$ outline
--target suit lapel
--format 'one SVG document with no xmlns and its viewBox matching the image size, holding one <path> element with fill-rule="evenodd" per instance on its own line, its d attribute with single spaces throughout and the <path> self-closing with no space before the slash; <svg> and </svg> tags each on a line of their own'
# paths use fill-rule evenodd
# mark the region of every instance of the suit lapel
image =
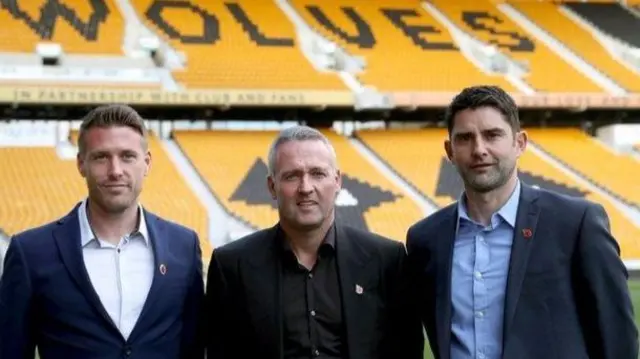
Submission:
<svg viewBox="0 0 640 359">
<path fill-rule="evenodd" d="M 270 353 L 265 353 L 265 357 L 282 358 L 283 354 L 282 302 L 281 267 L 277 237 L 279 231 L 278 226 L 274 226 L 267 233 L 263 241 L 266 245 L 257 249 L 251 257 L 247 258 L 249 274 L 245 276 L 244 289 L 246 287 L 248 304 L 247 308 L 249 312 L 257 333 L 265 337 L 264 343 L 270 346 Z"/>
<path fill-rule="evenodd" d="M 435 298 L 437 334 L 439 346 L 439 358 L 444 359 L 448 359 L 450 355 L 451 327 L 452 304 L 451 299 L 451 276 L 453 256 L 453 251 L 456 233 L 457 219 L 457 207 L 453 205 L 449 207 L 442 224 L 436 227 L 442 229 L 437 232 L 436 246 L 437 250 L 436 255 L 436 298 Z"/>
<path fill-rule="evenodd" d="M 79 218 L 77 214 L 79 205 L 77 205 L 69 214 L 58 222 L 59 226 L 53 232 L 54 238 L 63 262 L 67 269 L 68 273 L 89 302 L 114 331 L 120 335 L 120 333 L 103 306 L 91 282 L 84 262 L 81 241 Z"/>
<path fill-rule="evenodd" d="M 340 285 L 343 311 L 342 312 L 346 336 L 346 342 L 350 344 L 355 343 L 360 336 L 358 330 L 361 326 L 357 319 L 370 315 L 365 312 L 361 312 L 364 306 L 358 305 L 362 293 L 367 290 L 368 282 L 363 282 L 367 277 L 366 265 L 369 261 L 370 257 L 369 253 L 358 243 L 358 238 L 348 238 L 342 225 L 336 224 L 336 245 L 338 269 L 338 274 Z M 349 355 L 350 358 L 358 358 L 363 356 L 357 353 L 358 345 L 348 345 Z"/>
<path fill-rule="evenodd" d="M 149 235 L 149 239 L 154 253 L 154 266 L 152 283 L 146 300 L 139 317 L 129 337 L 128 341 L 132 343 L 144 328 L 145 321 L 153 313 L 152 309 L 158 298 L 162 296 L 166 280 L 165 275 L 162 274 L 159 269 L 161 265 L 166 266 L 167 250 L 167 239 L 163 235 L 161 225 L 158 218 L 144 210 L 145 219 Z"/>
<path fill-rule="evenodd" d="M 506 291 L 504 325 L 504 331 L 505 343 L 510 331 L 510 326 L 514 316 L 521 290 L 522 284 L 525 274 L 531 248 L 535 239 L 536 230 L 539 214 L 539 208 L 536 202 L 539 195 L 538 191 L 522 183 L 521 195 L 516 222 L 516 226 L 513 241 L 510 260 Z"/>
</svg>

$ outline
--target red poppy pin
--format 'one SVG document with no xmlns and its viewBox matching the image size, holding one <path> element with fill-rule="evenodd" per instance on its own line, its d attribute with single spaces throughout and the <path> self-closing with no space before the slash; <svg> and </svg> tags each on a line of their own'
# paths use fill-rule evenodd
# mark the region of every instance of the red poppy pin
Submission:
<svg viewBox="0 0 640 359">
<path fill-rule="evenodd" d="M 522 233 L 525 239 L 530 239 L 532 236 L 532 230 L 528 228 L 526 228 L 522 230 Z"/>
</svg>

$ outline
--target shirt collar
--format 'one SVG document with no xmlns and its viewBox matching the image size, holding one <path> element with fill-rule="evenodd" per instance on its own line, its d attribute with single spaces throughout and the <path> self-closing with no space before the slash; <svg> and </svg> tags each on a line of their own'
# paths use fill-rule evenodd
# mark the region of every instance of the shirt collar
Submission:
<svg viewBox="0 0 640 359">
<path fill-rule="evenodd" d="M 88 199 L 84 199 L 78 209 L 78 213 L 80 225 L 81 245 L 83 248 L 92 241 L 97 239 L 90 225 L 88 218 L 87 211 L 87 207 Z M 147 246 L 149 245 L 149 236 L 148 229 L 145 218 L 143 208 L 139 203 L 138 208 L 138 212 L 139 210 L 137 229 L 131 235 L 140 234 L 144 241 Z"/>
<path fill-rule="evenodd" d="M 336 235 L 335 220 L 327 232 L 323 240 L 322 245 L 327 245 L 333 249 L 335 249 Z M 278 226 L 278 237 L 280 242 L 281 240 L 282 248 L 286 251 L 291 251 L 291 248 L 289 242 L 286 237 L 286 235 L 280 226 Z"/>
<path fill-rule="evenodd" d="M 516 185 L 511 195 L 507 201 L 491 218 L 492 226 L 495 226 L 496 217 L 502 218 L 506 222 L 513 228 L 515 228 L 518 206 L 519 206 L 520 192 L 521 185 L 519 180 L 517 180 Z M 458 228 L 461 219 L 468 221 L 474 222 L 469 216 L 466 207 L 466 201 L 464 192 L 459 199 L 457 208 L 458 210 Z"/>
</svg>

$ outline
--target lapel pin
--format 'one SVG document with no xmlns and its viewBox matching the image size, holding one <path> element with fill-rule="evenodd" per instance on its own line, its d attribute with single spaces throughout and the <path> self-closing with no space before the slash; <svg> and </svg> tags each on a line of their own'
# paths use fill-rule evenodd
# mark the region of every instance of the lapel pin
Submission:
<svg viewBox="0 0 640 359">
<path fill-rule="evenodd" d="M 162 264 L 159 266 L 159 270 L 162 275 L 165 275 L 167 271 L 166 265 Z"/>
<path fill-rule="evenodd" d="M 363 289 L 360 285 L 356 284 L 355 287 L 355 292 L 359 295 L 363 294 Z"/>
<path fill-rule="evenodd" d="M 528 239 L 532 237 L 532 230 L 528 228 L 526 228 L 522 230 L 522 233 L 525 239 Z"/>
</svg>

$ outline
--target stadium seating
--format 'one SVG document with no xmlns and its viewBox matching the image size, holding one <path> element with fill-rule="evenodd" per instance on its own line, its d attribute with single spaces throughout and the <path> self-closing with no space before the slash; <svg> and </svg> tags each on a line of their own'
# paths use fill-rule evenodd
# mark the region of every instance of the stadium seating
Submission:
<svg viewBox="0 0 640 359">
<path fill-rule="evenodd" d="M 267 191 L 266 178 L 268 173 L 266 156 L 270 145 L 278 133 L 267 131 L 175 131 L 173 136 L 219 200 L 230 213 L 258 229 L 267 228 L 277 223 L 278 217 L 275 203 Z M 346 139 L 330 132 L 326 132 L 336 150 L 343 175 L 343 192 L 338 198 L 337 214 L 344 221 L 354 226 L 374 231 L 398 240 L 404 240 L 407 228 L 422 216 L 416 204 L 409 198 L 402 195 L 399 189 L 386 180 L 352 148 Z"/>
<path fill-rule="evenodd" d="M 187 59 L 186 70 L 175 70 L 174 77 L 187 88 L 240 89 L 328 90 L 347 90 L 336 74 L 317 72 L 305 58 L 300 49 L 296 47 L 296 33 L 293 25 L 273 1 L 236 1 L 229 3 L 215 1 L 165 2 L 165 7 L 162 11 L 158 10 L 160 2 L 149 0 L 131 0 L 140 18 L 158 34 L 169 41 L 172 46 L 186 55 Z M 208 21 L 203 22 L 205 14 Z"/>
<path fill-rule="evenodd" d="M 427 129 L 425 130 L 409 130 L 359 131 L 357 137 L 361 140 L 402 177 L 439 206 L 443 207 L 458 199 L 463 189 L 463 184 L 453 166 L 449 163 L 444 154 L 443 142 L 447 135 L 446 129 Z M 640 228 L 633 224 L 623 213 L 604 197 L 589 191 L 559 170 L 530 151 L 525 151 L 519 162 L 520 179 L 530 185 L 534 185 L 568 195 L 582 197 L 603 205 L 611 220 L 612 230 L 622 249 L 622 254 L 625 259 L 640 259 Z"/>
<path fill-rule="evenodd" d="M 601 187 L 610 191 L 626 202 L 636 205 L 640 205 L 640 163 L 629 156 L 617 154 L 585 133 L 575 129 L 529 129 L 530 137 L 533 142 L 539 145 L 546 151 L 569 167 L 574 169 Z"/>
<path fill-rule="evenodd" d="M 517 60 L 527 63 L 530 68 L 530 73 L 525 79 L 528 84 L 537 91 L 548 92 L 602 92 L 602 89 L 555 53 L 542 42 L 537 40 L 504 14 L 493 4 L 487 0 L 433 0 L 433 4 L 461 28 L 485 42 L 495 44 L 501 51 Z"/>
<path fill-rule="evenodd" d="M 32 227 L 38 226 L 56 219 L 68 213 L 73 206 L 86 196 L 86 185 L 77 170 L 75 160 L 63 160 L 58 157 L 54 148 L 46 147 L 9 147 L 0 149 L 0 161 L 3 165 L 0 174 L 0 199 L 0 226 L 7 234 L 12 235 Z M 206 211 L 184 181 L 165 153 L 157 139 L 150 138 L 150 148 L 153 158 L 152 168 L 143 188 L 141 201 L 146 208 L 159 215 L 194 229 L 198 233 L 204 258 L 208 258 L 212 250 L 208 240 L 208 217 Z"/>
<path fill-rule="evenodd" d="M 640 18 L 626 9 L 619 2 L 609 3 L 594 3 L 572 2 L 565 5 L 567 7 L 604 33 L 630 45 L 634 47 L 640 47 L 640 39 L 637 35 L 640 31 Z"/>
<path fill-rule="evenodd" d="M 529 150 L 520 159 L 520 169 L 542 177 L 568 189 L 572 189 L 583 193 L 583 198 L 602 205 L 606 211 L 610 219 L 611 231 L 621 247 L 621 255 L 624 260 L 640 258 L 640 228 L 636 225 L 625 215 L 609 200 L 595 192 L 590 191 L 579 183 L 573 180 L 567 175 Z M 557 186 L 553 186 L 551 189 L 561 193 L 563 192 L 568 193 Z M 543 183 L 540 187 L 544 187 Z"/>
<path fill-rule="evenodd" d="M 367 229 L 394 239 L 404 241 L 406 237 L 406 231 L 411 225 L 423 217 L 423 213 L 414 201 L 386 178 L 356 151 L 346 138 L 329 131 L 324 131 L 334 146 L 337 153 L 340 168 L 343 175 L 343 187 L 351 193 L 357 200 L 358 204 L 346 204 L 338 209 L 347 212 L 351 223 L 357 223 L 359 216 L 363 216 L 367 225 Z"/>
<path fill-rule="evenodd" d="M 3 2 L 0 6 L 0 23 L 2 27 L 0 34 L 0 48 L 4 52 L 20 52 L 33 53 L 40 42 L 55 42 L 61 45 L 65 53 L 74 54 L 88 54 L 121 55 L 124 32 L 124 21 L 114 0 L 89 1 L 83 0 L 48 1 L 46 8 L 42 1 L 20 0 Z"/>
<path fill-rule="evenodd" d="M 418 0 L 380 0 L 376 1 L 354 0 L 293 0 L 292 3 L 308 24 L 326 37 L 337 43 L 353 55 L 363 56 L 367 63 L 364 73 L 358 75 L 361 81 L 382 91 L 455 91 L 468 86 L 481 83 L 499 85 L 508 90 L 515 91 L 513 86 L 501 76 L 485 74 L 460 52 L 448 30 L 423 9 Z"/>
<path fill-rule="evenodd" d="M 613 58 L 603 46 L 587 31 L 572 21 L 559 11 L 560 8 L 554 4 L 542 2 L 527 2 L 514 5 L 516 8 L 576 53 L 626 89 L 633 92 L 640 92 L 640 75 L 632 71 Z"/>
<path fill-rule="evenodd" d="M 0 174 L 0 180 L 3 184 L 0 188 L 0 227 L 9 235 L 13 235 L 26 229 L 46 223 L 65 215 L 86 193 L 86 189 L 82 179 L 78 172 L 74 161 L 63 161 L 58 158 L 53 148 L 37 147 L 19 148 L 5 147 L 0 149 L 0 161 L 3 165 Z"/>
<path fill-rule="evenodd" d="M 267 228 L 275 224 L 278 218 L 275 204 L 267 192 L 266 177 L 268 173 L 266 157 L 270 143 L 275 137 L 275 133 L 266 131 L 243 131 L 239 132 L 219 131 L 174 131 L 173 136 L 177 143 L 222 205 L 226 208 L 228 212 L 254 228 Z"/>
<path fill-rule="evenodd" d="M 460 193 L 453 194 L 453 197 L 447 194 L 439 194 L 437 190 L 439 182 L 460 182 L 457 175 L 444 178 L 439 178 L 442 161 L 446 160 L 444 150 L 443 143 L 447 136 L 446 131 L 438 130 L 390 130 L 364 130 L 358 131 L 357 136 L 361 140 L 400 175 L 415 186 L 418 190 L 434 201 L 439 207 L 443 207 L 455 200 Z"/>
</svg>

